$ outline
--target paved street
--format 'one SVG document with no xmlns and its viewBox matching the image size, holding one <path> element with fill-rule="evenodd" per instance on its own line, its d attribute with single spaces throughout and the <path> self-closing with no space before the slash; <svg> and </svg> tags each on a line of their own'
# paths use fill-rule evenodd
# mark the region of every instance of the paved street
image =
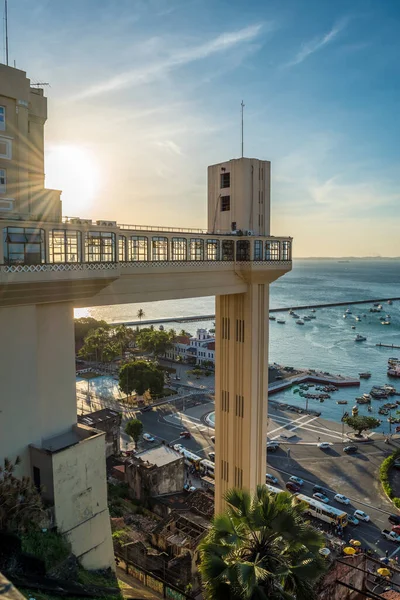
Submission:
<svg viewBox="0 0 400 600">
<path fill-rule="evenodd" d="M 347 540 L 351 538 L 359 539 L 363 545 L 376 550 L 381 557 L 387 551 L 392 555 L 400 554 L 400 547 L 383 539 L 380 533 L 383 528 L 391 528 L 387 515 L 397 511 L 383 493 L 379 484 L 378 471 L 383 458 L 400 445 L 399 440 L 393 439 L 390 445 L 386 444 L 382 436 L 372 436 L 372 442 L 358 444 L 359 452 L 352 456 L 343 452 L 343 447 L 351 443 L 345 434 L 349 431 L 340 423 L 330 422 L 311 415 L 293 413 L 271 409 L 268 421 L 268 439 L 278 441 L 280 446 L 276 453 L 268 453 L 267 471 L 276 476 L 282 489 L 291 475 L 301 477 L 305 483 L 301 492 L 311 496 L 313 485 L 317 484 L 324 488 L 331 505 L 351 513 L 360 508 L 370 516 L 371 523 L 360 522 L 359 526 L 348 526 L 344 536 Z M 215 430 L 205 422 L 204 417 L 215 408 L 211 401 L 182 411 L 176 410 L 172 402 L 143 413 L 123 406 L 123 420 L 121 430 L 121 450 L 132 449 L 133 443 L 124 432 L 125 422 L 136 415 L 143 423 L 145 432 L 150 433 L 159 442 L 163 440 L 169 443 L 180 442 L 191 451 L 204 458 L 215 448 L 211 440 Z M 351 505 L 344 507 L 333 500 L 335 493 L 342 493 L 351 500 Z M 101 408 L 94 405 L 91 409 L 86 401 L 81 399 L 78 403 L 79 410 L 87 412 Z M 328 441 L 332 444 L 329 450 L 322 450 L 317 447 L 318 441 Z M 190 431 L 192 438 L 182 441 L 178 434 L 184 429 Z M 139 448 L 151 447 L 151 443 L 140 441 Z M 122 409 L 119 405 L 113 404 L 113 408 Z"/>
</svg>

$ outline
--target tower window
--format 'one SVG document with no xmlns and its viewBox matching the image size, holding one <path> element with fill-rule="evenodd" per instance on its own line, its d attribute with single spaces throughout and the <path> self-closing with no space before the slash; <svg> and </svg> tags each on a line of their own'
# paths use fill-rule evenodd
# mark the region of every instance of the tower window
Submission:
<svg viewBox="0 0 400 600">
<path fill-rule="evenodd" d="M 222 173 L 220 176 L 220 185 L 221 189 L 228 188 L 230 187 L 230 173 Z"/>
<path fill-rule="evenodd" d="M 230 211 L 230 196 L 221 196 L 221 212 Z"/>
<path fill-rule="evenodd" d="M 0 129 L 1 131 L 5 131 L 5 108 L 4 106 L 0 106 Z"/>
<path fill-rule="evenodd" d="M 5 193 L 6 191 L 6 170 L 4 169 L 0 169 L 0 193 Z"/>
</svg>

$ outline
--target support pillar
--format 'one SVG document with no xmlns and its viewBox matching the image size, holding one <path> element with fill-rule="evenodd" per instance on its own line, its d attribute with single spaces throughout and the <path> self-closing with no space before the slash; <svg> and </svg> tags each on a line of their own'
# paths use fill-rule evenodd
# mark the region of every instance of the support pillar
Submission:
<svg viewBox="0 0 400 600">
<path fill-rule="evenodd" d="M 268 333 L 269 287 L 268 283 L 256 284 L 250 283 L 246 293 L 216 296 L 216 364 L 215 409 L 216 465 L 215 482 L 215 512 L 219 513 L 224 507 L 224 495 L 227 490 L 233 487 L 248 489 L 252 494 L 258 484 L 265 483 L 266 462 L 267 410 L 268 386 Z"/>
</svg>

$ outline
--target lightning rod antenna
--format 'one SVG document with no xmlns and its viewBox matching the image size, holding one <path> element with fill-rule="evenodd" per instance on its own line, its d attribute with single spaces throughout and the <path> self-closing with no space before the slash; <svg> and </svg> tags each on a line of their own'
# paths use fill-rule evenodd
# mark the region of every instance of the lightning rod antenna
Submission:
<svg viewBox="0 0 400 600">
<path fill-rule="evenodd" d="M 5 0 L 5 42 L 6 60 L 6 64 L 8 67 L 9 63 L 9 59 L 8 40 L 8 2 L 9 1 Z"/>
<path fill-rule="evenodd" d="M 242 159 L 244 155 L 244 109 L 245 105 L 242 99 L 241 106 L 241 155 Z"/>
</svg>

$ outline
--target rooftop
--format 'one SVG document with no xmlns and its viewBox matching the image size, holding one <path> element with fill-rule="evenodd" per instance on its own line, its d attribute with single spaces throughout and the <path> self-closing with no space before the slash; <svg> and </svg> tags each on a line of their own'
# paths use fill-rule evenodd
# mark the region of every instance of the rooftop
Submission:
<svg viewBox="0 0 400 600">
<path fill-rule="evenodd" d="M 141 452 L 136 454 L 129 462 L 130 463 L 136 460 L 139 460 L 145 463 L 148 463 L 148 467 L 156 466 L 160 467 L 176 461 L 182 459 L 181 455 L 171 448 L 165 445 L 161 445 Z"/>
<path fill-rule="evenodd" d="M 33 447 L 54 453 L 67 449 L 67 448 L 80 443 L 96 435 L 104 435 L 104 433 L 100 433 L 91 429 L 89 426 L 77 424 L 62 434 L 43 440 L 41 445 L 32 444 Z"/>
<path fill-rule="evenodd" d="M 120 413 L 117 411 L 107 408 L 106 408 L 87 414 L 83 415 L 79 415 L 78 418 L 79 423 L 82 423 L 91 427 L 95 426 L 97 424 L 105 421 L 112 418 L 118 417 Z"/>
</svg>

